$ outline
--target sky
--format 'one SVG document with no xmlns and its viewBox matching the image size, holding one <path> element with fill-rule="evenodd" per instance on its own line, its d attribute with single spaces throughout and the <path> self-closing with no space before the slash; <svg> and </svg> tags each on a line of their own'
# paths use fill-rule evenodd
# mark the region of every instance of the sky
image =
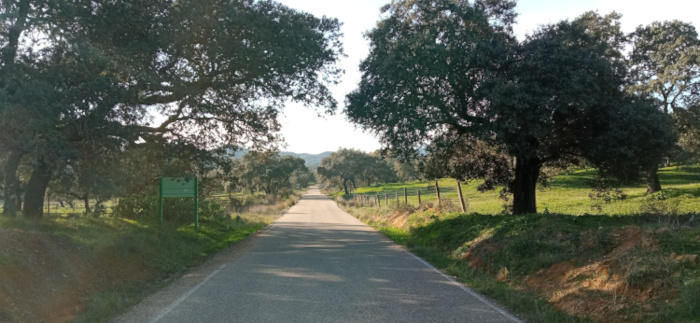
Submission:
<svg viewBox="0 0 700 323">
<path fill-rule="evenodd" d="M 280 120 L 282 125 L 281 133 L 286 142 L 285 151 L 316 154 L 326 151 L 335 151 L 339 148 L 353 148 L 367 152 L 376 150 L 381 147 L 375 136 L 350 123 L 342 113 L 345 95 L 355 89 L 360 79 L 359 64 L 368 54 L 369 44 L 362 34 L 375 26 L 380 17 L 380 8 L 391 0 L 276 0 L 290 7 L 316 15 L 338 18 L 342 23 L 344 49 L 347 56 L 339 64 L 345 71 L 341 84 L 330 88 L 339 104 L 338 111 L 335 115 L 319 117 L 319 111 L 301 105 L 287 104 Z M 567 19 L 571 20 L 590 10 L 597 10 L 601 15 L 614 11 L 622 14 L 621 25 L 624 32 L 630 32 L 640 25 L 646 25 L 654 21 L 679 20 L 691 23 L 700 30 L 700 0 L 666 0 L 662 1 L 640 0 L 518 0 L 516 10 L 519 14 L 514 30 L 517 36 L 521 40 L 539 26 Z"/>
</svg>

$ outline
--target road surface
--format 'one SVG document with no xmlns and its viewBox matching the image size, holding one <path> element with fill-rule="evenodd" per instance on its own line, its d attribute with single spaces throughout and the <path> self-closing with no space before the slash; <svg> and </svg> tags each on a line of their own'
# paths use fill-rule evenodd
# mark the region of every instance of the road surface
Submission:
<svg viewBox="0 0 700 323">
<path fill-rule="evenodd" d="M 243 254 L 200 275 L 197 282 L 164 296 L 154 295 L 149 301 L 116 320 L 135 322 L 393 322 L 518 322 L 518 319 L 425 263 L 368 226 L 344 212 L 331 200 L 312 187 L 302 200 L 264 232 L 258 235 L 253 243 Z"/>
</svg>

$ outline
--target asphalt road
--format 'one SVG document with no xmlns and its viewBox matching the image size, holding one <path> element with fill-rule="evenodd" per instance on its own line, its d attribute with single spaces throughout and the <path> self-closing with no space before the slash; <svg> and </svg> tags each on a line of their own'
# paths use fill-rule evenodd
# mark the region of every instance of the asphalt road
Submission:
<svg viewBox="0 0 700 323">
<path fill-rule="evenodd" d="M 299 203 L 259 236 L 253 245 L 234 261 L 220 265 L 212 270 L 195 285 L 183 292 L 173 301 L 146 312 L 148 317 L 127 316 L 129 321 L 156 322 L 482 322 L 519 322 L 516 318 L 425 263 L 368 226 L 339 209 L 335 203 L 312 188 Z"/>
</svg>

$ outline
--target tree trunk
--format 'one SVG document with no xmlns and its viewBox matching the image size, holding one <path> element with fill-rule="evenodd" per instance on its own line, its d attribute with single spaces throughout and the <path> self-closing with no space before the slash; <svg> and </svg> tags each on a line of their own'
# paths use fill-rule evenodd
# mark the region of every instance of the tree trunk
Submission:
<svg viewBox="0 0 700 323">
<path fill-rule="evenodd" d="M 89 201 L 89 195 L 90 194 L 86 193 L 82 196 L 83 203 L 84 202 L 86 213 L 91 213 L 91 211 Z"/>
<path fill-rule="evenodd" d="M 350 193 L 348 191 L 348 187 L 347 185 L 348 179 L 343 179 L 343 183 L 344 191 L 346 195 Z"/>
<path fill-rule="evenodd" d="M 658 167 L 656 166 L 651 169 L 652 170 L 646 171 L 645 171 L 647 183 L 647 194 L 650 194 L 656 192 L 663 190 L 662 189 L 658 174 Z"/>
<path fill-rule="evenodd" d="M 51 170 L 48 164 L 44 160 L 40 159 L 38 163 L 35 167 L 28 182 L 25 193 L 24 209 L 23 215 L 28 218 L 37 219 L 41 218 L 43 214 L 44 196 L 49 182 L 51 178 Z"/>
<path fill-rule="evenodd" d="M 537 213 L 536 198 L 536 186 L 537 180 L 541 166 L 541 162 L 536 158 L 525 158 L 519 157 L 516 161 L 515 179 L 513 185 L 513 214 L 518 214 Z"/>
<path fill-rule="evenodd" d="M 4 198 L 3 215 L 11 217 L 15 216 L 21 206 L 20 197 L 21 193 L 20 190 L 20 182 L 17 176 L 17 171 L 24 153 L 16 151 L 11 151 L 4 170 L 5 174 L 4 187 Z"/>
</svg>

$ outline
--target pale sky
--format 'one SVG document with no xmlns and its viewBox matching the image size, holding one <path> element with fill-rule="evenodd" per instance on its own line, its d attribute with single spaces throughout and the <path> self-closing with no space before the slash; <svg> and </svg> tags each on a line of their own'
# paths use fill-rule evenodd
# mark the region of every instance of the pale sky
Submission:
<svg viewBox="0 0 700 323">
<path fill-rule="evenodd" d="M 318 117 L 318 112 L 300 105 L 288 104 L 281 119 L 283 135 L 288 145 L 283 150 L 299 153 L 319 153 L 325 151 L 334 151 L 341 147 L 358 149 L 369 152 L 380 148 L 378 141 L 372 134 L 364 133 L 348 121 L 342 113 L 345 95 L 355 89 L 360 79 L 359 64 L 367 55 L 369 50 L 368 41 L 361 35 L 374 27 L 379 18 L 379 9 L 391 0 L 276 0 L 287 6 L 319 16 L 335 17 L 345 24 L 342 26 L 344 48 L 348 57 L 342 60 L 340 64 L 345 70 L 343 82 L 337 86 L 331 88 L 339 104 L 338 113 L 334 116 Z M 679 20 L 691 23 L 700 30 L 700 0 L 587 0 L 519 0 L 516 9 L 519 15 L 515 29 L 516 34 L 521 41 L 526 34 L 536 29 L 539 25 L 553 23 L 566 19 L 573 19 L 589 10 L 597 10 L 601 15 L 614 11 L 622 14 L 621 24 L 624 32 L 631 32 L 639 25 L 645 25 L 654 21 Z"/>
</svg>

